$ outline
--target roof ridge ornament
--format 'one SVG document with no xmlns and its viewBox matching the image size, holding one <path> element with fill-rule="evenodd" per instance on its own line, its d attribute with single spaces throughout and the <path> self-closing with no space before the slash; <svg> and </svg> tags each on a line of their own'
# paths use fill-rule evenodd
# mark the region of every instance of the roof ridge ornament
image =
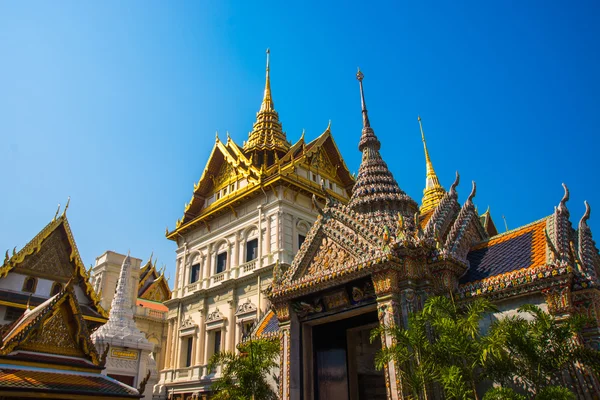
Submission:
<svg viewBox="0 0 600 400">
<path fill-rule="evenodd" d="M 424 149 L 426 165 L 426 183 L 425 188 L 423 191 L 423 196 L 421 206 L 421 213 L 426 213 L 435 209 L 442 199 L 444 197 L 445 191 L 441 185 L 433 167 L 428 150 L 423 129 L 421 117 L 418 115 L 418 120 Z"/>
<path fill-rule="evenodd" d="M 403 216 L 412 220 L 418 208 L 417 203 L 402 191 L 379 152 L 381 144 L 370 124 L 365 98 L 363 83 L 364 75 L 359 68 L 356 75 L 360 89 L 363 126 L 358 148 L 362 153 L 362 158 L 357 177 L 348 206 L 353 211 L 373 219 L 376 223 L 390 226 L 397 226 L 397 215 L 400 211 Z"/>
</svg>

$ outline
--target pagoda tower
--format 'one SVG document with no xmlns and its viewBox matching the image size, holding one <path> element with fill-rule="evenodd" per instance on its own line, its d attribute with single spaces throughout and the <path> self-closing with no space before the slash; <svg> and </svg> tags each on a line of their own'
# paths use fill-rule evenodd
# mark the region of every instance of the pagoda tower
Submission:
<svg viewBox="0 0 600 400">
<path fill-rule="evenodd" d="M 359 69 L 357 76 L 360 87 L 363 125 L 362 132 L 358 147 L 362 154 L 362 159 L 357 178 L 348 207 L 356 212 L 363 214 L 375 222 L 383 224 L 390 228 L 394 227 L 399 216 L 413 220 L 415 214 L 419 212 L 417 203 L 404 192 L 400 188 L 379 152 L 381 145 L 370 123 L 366 106 L 363 85 L 363 74 Z"/>
<path fill-rule="evenodd" d="M 135 325 L 131 289 L 131 258 L 129 253 L 123 262 L 115 294 L 113 298 L 108 322 L 96 330 L 90 337 L 99 351 L 106 351 L 108 346 L 108 350 L 106 366 L 104 373 L 133 387 L 140 387 L 141 392 L 147 384 L 149 389 L 140 394 L 147 400 L 152 399 L 152 388 L 157 381 L 158 376 L 155 362 L 152 355 L 154 344 L 149 342 L 144 335 Z"/>
</svg>

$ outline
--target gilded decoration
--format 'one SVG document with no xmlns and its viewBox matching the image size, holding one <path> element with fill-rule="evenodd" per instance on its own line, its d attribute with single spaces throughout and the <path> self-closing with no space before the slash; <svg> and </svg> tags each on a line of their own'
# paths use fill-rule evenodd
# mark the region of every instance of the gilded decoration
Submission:
<svg viewBox="0 0 600 400">
<path fill-rule="evenodd" d="M 4 262 L 0 268 L 0 278 L 5 277 L 11 271 L 25 263 L 28 267 L 23 269 L 23 271 L 33 268 L 32 265 L 36 265 L 39 270 L 55 272 L 64 279 L 74 277 L 92 303 L 94 310 L 100 314 L 102 318 L 108 319 L 108 313 L 100 306 L 100 299 L 90 282 L 89 275 L 81 259 L 75 242 L 66 216 L 67 205 L 60 216 L 56 215 L 54 219 L 47 225 L 29 242 L 18 252 L 14 252 L 10 258 L 7 251 Z M 45 256 L 39 258 L 35 256 L 41 251 L 45 252 L 47 246 L 55 249 L 54 255 L 51 251 Z M 70 272 L 66 270 L 61 271 L 53 269 L 69 263 L 73 268 Z M 65 240 L 70 248 L 70 253 L 64 245 Z M 52 236 L 58 238 L 51 241 L 46 240 Z M 30 264 L 29 258 L 34 257 L 34 262 Z M 46 272 L 38 272 L 38 274 L 46 274 Z M 53 262 L 59 262 L 56 266 Z"/>
<path fill-rule="evenodd" d="M 353 261 L 349 254 L 332 240 L 326 237 L 322 239 L 320 248 L 314 257 L 313 260 L 309 266 L 307 271 L 309 275 L 316 275 L 330 269 L 336 269 L 342 267 L 350 261 Z"/>
<path fill-rule="evenodd" d="M 375 290 L 376 295 L 379 297 L 399 292 L 399 272 L 393 269 L 387 269 L 382 271 L 378 271 L 372 274 L 373 285 Z"/>
<path fill-rule="evenodd" d="M 568 285 L 561 285 L 552 287 L 542 290 L 542 292 L 545 296 L 548 307 L 548 311 L 552 314 L 564 314 L 569 313 L 573 310 L 572 299 L 572 293 Z"/>
<path fill-rule="evenodd" d="M 84 355 L 74 339 L 70 329 L 66 322 L 63 313 L 58 312 L 46 322 L 41 330 L 20 348 L 26 350 L 73 356 L 79 356 Z"/>
<path fill-rule="evenodd" d="M 17 272 L 30 275 L 46 277 L 56 280 L 58 278 L 66 282 L 73 274 L 73 268 L 70 266 L 69 253 L 66 248 L 64 238 L 58 231 L 54 231 L 46 240 L 43 247 L 37 252 L 28 257 L 19 264 L 15 270 Z"/>
</svg>

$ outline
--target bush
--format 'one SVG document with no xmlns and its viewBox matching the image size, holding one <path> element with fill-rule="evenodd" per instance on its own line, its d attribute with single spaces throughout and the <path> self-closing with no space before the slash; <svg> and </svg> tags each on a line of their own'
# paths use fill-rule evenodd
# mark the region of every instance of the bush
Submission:
<svg viewBox="0 0 600 400">
<path fill-rule="evenodd" d="M 487 391 L 484 396 L 482 400 L 526 400 L 526 397 L 515 392 L 513 389 L 505 387 L 496 387 Z"/>
<path fill-rule="evenodd" d="M 535 398 L 535 400 L 576 400 L 576 396 L 568 389 L 564 387 L 560 386 L 547 386 L 541 390 L 539 394 Z"/>
</svg>

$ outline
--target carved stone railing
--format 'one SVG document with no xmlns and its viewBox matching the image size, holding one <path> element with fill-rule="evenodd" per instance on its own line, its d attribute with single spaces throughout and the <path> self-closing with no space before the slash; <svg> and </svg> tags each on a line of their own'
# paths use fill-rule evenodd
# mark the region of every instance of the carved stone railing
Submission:
<svg viewBox="0 0 600 400">
<path fill-rule="evenodd" d="M 214 279 L 214 283 L 217 283 L 223 281 L 225 278 L 225 272 L 222 272 L 214 276 L 213 281 Z"/>
<path fill-rule="evenodd" d="M 240 267 L 242 270 L 244 274 L 251 272 L 256 268 L 257 262 L 259 260 L 255 259 L 241 265 Z"/>
</svg>

